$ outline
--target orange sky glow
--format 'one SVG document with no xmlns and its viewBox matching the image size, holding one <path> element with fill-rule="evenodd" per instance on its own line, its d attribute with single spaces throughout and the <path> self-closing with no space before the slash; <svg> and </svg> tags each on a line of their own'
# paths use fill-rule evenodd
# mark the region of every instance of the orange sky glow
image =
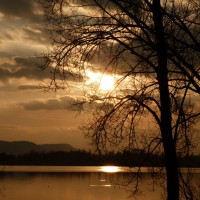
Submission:
<svg viewBox="0 0 200 200">
<path fill-rule="evenodd" d="M 86 79 L 83 81 L 70 79 L 68 82 L 69 89 L 59 90 L 55 92 L 44 89 L 48 84 L 50 76 L 49 70 L 40 71 L 37 67 L 38 61 L 35 55 L 40 55 L 46 51 L 50 43 L 48 36 L 42 25 L 43 19 L 42 13 L 38 5 L 35 0 L 0 0 L 0 26 L 1 30 L 0 45 L 0 131 L 0 140 L 13 141 L 26 140 L 40 144 L 51 143 L 68 143 L 78 148 L 88 148 L 88 142 L 84 137 L 79 127 L 82 121 L 87 120 L 87 116 L 84 112 L 77 115 L 77 110 L 72 108 L 69 104 L 76 98 L 82 96 L 84 90 L 98 91 L 101 95 L 114 89 L 119 82 L 121 76 L 114 74 L 102 73 L 89 69 L 86 73 Z M 134 81 L 136 86 L 140 84 L 143 78 L 139 77 Z M 196 103 L 200 97 L 197 97 Z"/>
</svg>

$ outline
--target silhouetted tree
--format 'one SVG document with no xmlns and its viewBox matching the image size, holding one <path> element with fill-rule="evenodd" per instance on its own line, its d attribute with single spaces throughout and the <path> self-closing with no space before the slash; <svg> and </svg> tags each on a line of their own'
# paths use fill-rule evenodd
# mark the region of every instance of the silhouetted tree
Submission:
<svg viewBox="0 0 200 200">
<path fill-rule="evenodd" d="M 80 105 L 89 102 L 96 102 L 96 109 L 93 108 L 93 119 L 84 127 L 85 135 L 89 137 L 98 151 L 105 151 L 109 148 L 119 146 L 128 150 L 143 149 L 150 155 L 154 153 L 163 153 L 165 161 L 167 182 L 167 200 L 177 200 L 181 198 L 179 192 L 187 199 L 194 199 L 191 190 L 186 190 L 187 183 L 181 174 L 177 158 L 177 154 L 184 156 L 189 155 L 193 144 L 194 132 L 193 126 L 199 114 L 199 108 L 192 101 L 199 98 L 200 90 L 200 4 L 199 0 L 184 1 L 172 0 L 103 0 L 46 0 L 42 2 L 46 19 L 46 28 L 50 31 L 52 40 L 52 51 L 45 55 L 46 62 L 43 68 L 51 67 L 53 76 L 50 87 L 58 88 L 71 75 L 79 78 L 84 77 L 86 69 L 99 70 L 103 73 L 111 73 L 119 76 L 115 89 L 107 93 L 102 94 L 96 90 L 92 93 L 86 95 L 85 99 L 80 101 Z M 143 125 L 148 129 L 148 133 L 140 130 Z"/>
</svg>

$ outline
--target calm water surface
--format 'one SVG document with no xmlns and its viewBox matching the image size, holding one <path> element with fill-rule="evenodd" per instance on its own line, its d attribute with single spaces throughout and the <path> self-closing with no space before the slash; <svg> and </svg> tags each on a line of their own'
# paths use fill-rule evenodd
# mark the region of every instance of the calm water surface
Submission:
<svg viewBox="0 0 200 200">
<path fill-rule="evenodd" d="M 77 167 L 41 166 L 7 166 L 5 167 L 1 167 L 2 171 L 0 178 L 0 193 L 1 191 L 0 199 L 9 200 L 79 200 L 127 200 L 130 193 L 126 190 L 130 188 L 117 184 L 122 181 L 126 181 L 129 174 L 127 168 L 122 168 L 116 167 L 112 168 L 98 167 Z M 152 199 L 156 200 L 160 199 L 160 194 L 161 190 L 157 187 L 153 192 L 152 182 L 146 174 L 142 179 L 141 188 L 144 194 L 136 198 L 140 200 Z"/>
</svg>

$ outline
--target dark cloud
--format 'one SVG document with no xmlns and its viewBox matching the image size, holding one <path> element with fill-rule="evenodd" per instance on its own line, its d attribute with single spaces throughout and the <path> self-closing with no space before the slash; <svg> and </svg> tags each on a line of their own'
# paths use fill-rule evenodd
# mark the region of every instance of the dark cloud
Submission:
<svg viewBox="0 0 200 200">
<path fill-rule="evenodd" d="M 48 99 L 47 101 L 33 100 L 35 101 L 25 102 L 20 103 L 18 104 L 24 108 L 24 109 L 29 110 L 57 110 L 64 109 L 73 111 L 77 111 L 78 108 L 72 104 L 75 102 L 75 99 L 69 96 L 65 96 L 58 99 Z"/>
<path fill-rule="evenodd" d="M 15 61 L 17 66 L 25 67 L 29 67 L 38 66 L 43 62 L 42 58 L 36 57 L 15 57 L 14 59 Z"/>
<path fill-rule="evenodd" d="M 10 33 L 6 32 L 1 35 L 1 39 L 6 40 L 14 40 L 14 38 Z"/>
<path fill-rule="evenodd" d="M 55 70 L 51 67 L 46 68 L 48 69 L 42 70 L 40 68 L 44 61 L 42 58 L 36 57 L 16 57 L 14 58 L 15 64 L 11 64 L 5 63 L 0 65 L 0 81 L 6 81 L 10 79 L 11 78 L 24 78 L 28 79 L 37 80 L 52 79 L 52 72 Z M 83 81 L 83 77 L 77 74 L 69 73 L 66 70 L 66 80 L 77 82 Z"/>
<path fill-rule="evenodd" d="M 46 70 L 42 71 L 37 67 L 41 62 L 41 60 L 39 58 L 35 57 L 29 57 L 25 58 L 21 57 L 15 57 L 14 60 L 15 60 L 15 64 L 11 64 L 5 63 L 1 65 L 0 66 L 0 80 L 2 81 L 6 81 L 10 79 L 8 78 L 20 78 L 24 77 L 28 79 L 32 79 L 41 80 L 45 78 L 49 78 L 50 76 L 48 71 Z"/>
<path fill-rule="evenodd" d="M 38 8 L 37 1 L 33 0 L 0 0 L 0 12 L 3 13 L 6 18 L 11 17 L 15 17 L 22 18 L 27 20 L 38 21 L 42 18 L 41 17 L 38 13 L 37 10 Z"/>
<path fill-rule="evenodd" d="M 10 77 L 12 73 L 7 69 L 1 68 L 0 69 L 0 80 L 3 81 L 9 77 Z"/>
<path fill-rule="evenodd" d="M 25 103 L 21 103 L 20 105 L 24 107 L 27 110 L 43 110 L 41 109 L 48 110 L 52 110 L 63 109 L 63 107 L 60 102 L 61 101 L 59 101 L 55 99 L 51 99 L 46 102 L 39 101 L 37 100 Z"/>
<path fill-rule="evenodd" d="M 50 42 L 47 31 L 40 26 L 36 26 L 38 27 L 26 27 L 22 29 L 22 30 L 24 34 L 24 39 L 26 40 L 37 41 L 38 44 L 50 44 Z"/>
<path fill-rule="evenodd" d="M 32 56 L 42 52 L 46 50 L 46 44 L 49 44 L 48 35 L 42 25 L 43 21 L 43 15 L 41 11 L 41 7 L 37 0 L 0 0 L 0 12 L 1 18 L 0 22 L 1 34 L 0 41 L 2 48 L 0 48 L 0 57 L 10 58 L 14 56 Z"/>
<path fill-rule="evenodd" d="M 13 92 L 26 91 L 30 90 L 32 92 L 33 90 L 37 90 L 41 92 L 42 90 L 45 91 L 47 90 L 47 87 L 45 87 L 41 85 L 40 86 L 37 82 L 34 86 L 34 84 L 32 85 L 29 84 L 25 85 L 26 84 L 21 85 L 17 85 L 13 86 L 15 85 L 9 83 L 8 81 L 7 83 L 5 83 L 1 86 L 0 87 L 0 92 Z"/>
<path fill-rule="evenodd" d="M 16 88 L 19 90 L 39 90 L 44 89 L 44 87 L 36 85 L 20 85 Z"/>
<path fill-rule="evenodd" d="M 32 101 L 19 103 L 20 106 L 27 110 L 63 110 L 76 111 L 81 111 L 86 110 L 92 107 L 93 108 L 99 109 L 103 111 L 104 110 L 112 109 L 113 105 L 108 103 L 94 102 L 90 103 L 84 100 L 85 99 L 80 99 L 74 98 L 70 96 L 65 96 L 59 98 L 49 99 L 45 101 L 40 100 L 36 100 Z"/>
</svg>

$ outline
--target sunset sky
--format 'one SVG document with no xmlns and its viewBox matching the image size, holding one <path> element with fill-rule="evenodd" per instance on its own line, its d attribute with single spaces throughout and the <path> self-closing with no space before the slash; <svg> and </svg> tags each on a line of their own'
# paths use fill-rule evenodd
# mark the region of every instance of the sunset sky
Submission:
<svg viewBox="0 0 200 200">
<path fill-rule="evenodd" d="M 37 143 L 68 143 L 79 148 L 85 148 L 87 145 L 79 128 L 81 122 L 84 116 L 80 115 L 69 106 L 69 102 L 73 99 L 73 94 L 77 94 L 81 84 L 74 80 L 70 82 L 73 91 L 69 91 L 45 92 L 43 87 L 47 85 L 50 75 L 48 70 L 41 72 L 37 67 L 37 59 L 33 56 L 38 55 L 46 51 L 49 44 L 48 36 L 45 32 L 42 26 L 42 14 L 35 0 L 0 0 L 0 27 L 1 31 L 0 42 L 0 113 L 0 140 L 14 141 L 15 140 L 25 140 Z"/>
<path fill-rule="evenodd" d="M 99 81 L 99 88 L 102 92 L 108 90 L 113 89 L 117 77 L 112 77 L 107 74 L 103 78 L 101 74 L 91 71 L 87 71 L 87 79 L 83 80 L 79 79 L 73 79 L 69 77 L 68 82 L 69 88 L 61 90 L 55 92 L 44 89 L 48 84 L 51 76 L 50 69 L 42 71 L 38 68 L 38 56 L 46 52 L 50 44 L 49 37 L 43 26 L 44 22 L 41 10 L 36 0 L 0 0 L 0 27 L 1 31 L 0 40 L 0 126 L 0 140 L 13 141 L 25 140 L 34 142 L 39 144 L 50 143 L 68 143 L 78 148 L 88 148 L 88 142 L 84 137 L 79 127 L 83 120 L 87 120 L 87 115 L 83 113 L 77 115 L 77 109 L 71 106 L 71 102 L 77 97 L 80 97 L 83 93 L 84 89 Z M 199 110 L 199 95 L 193 97 L 195 104 Z M 146 128 L 144 126 L 140 128 Z"/>
</svg>

